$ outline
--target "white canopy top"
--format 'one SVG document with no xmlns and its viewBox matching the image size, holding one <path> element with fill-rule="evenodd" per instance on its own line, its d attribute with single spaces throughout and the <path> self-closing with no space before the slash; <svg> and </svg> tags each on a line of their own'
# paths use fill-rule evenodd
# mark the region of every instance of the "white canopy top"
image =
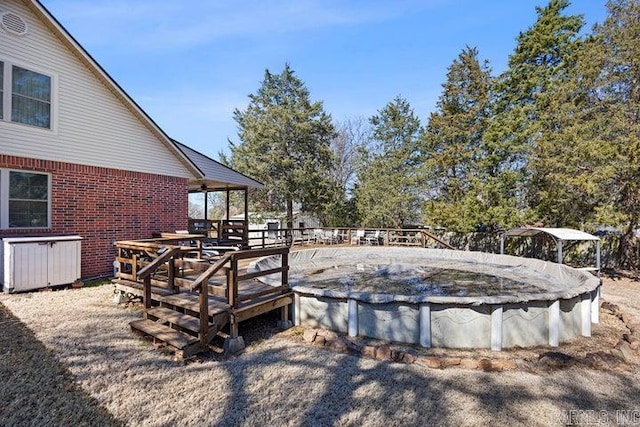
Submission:
<svg viewBox="0 0 640 427">
<path fill-rule="evenodd" d="M 596 241 L 600 240 L 598 237 L 582 231 L 568 228 L 546 228 L 532 227 L 530 228 L 518 228 L 510 230 L 505 233 L 505 236 L 513 236 L 532 237 L 544 233 L 552 236 L 557 239 L 565 241 L 571 240 L 576 241 Z"/>
</svg>

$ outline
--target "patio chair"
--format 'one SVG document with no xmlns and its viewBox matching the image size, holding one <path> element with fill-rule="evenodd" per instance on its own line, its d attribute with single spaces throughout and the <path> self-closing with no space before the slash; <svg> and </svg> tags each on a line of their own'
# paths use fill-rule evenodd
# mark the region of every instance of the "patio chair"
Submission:
<svg viewBox="0 0 640 427">
<path fill-rule="evenodd" d="M 367 244 L 372 245 L 380 245 L 381 241 L 381 230 L 377 230 L 373 233 L 365 236 L 365 240 Z"/>
<path fill-rule="evenodd" d="M 322 243 L 327 244 L 334 244 L 338 243 L 334 232 L 327 230 L 326 229 L 323 233 Z"/>
<path fill-rule="evenodd" d="M 351 245 L 355 244 L 359 245 L 364 242 L 365 236 L 365 231 L 364 229 L 360 229 L 358 230 L 357 230 L 355 235 L 351 237 Z"/>
<path fill-rule="evenodd" d="M 314 228 L 312 235 L 312 239 L 317 243 L 323 243 L 324 234 L 322 229 L 316 228 L 315 230 Z"/>
</svg>

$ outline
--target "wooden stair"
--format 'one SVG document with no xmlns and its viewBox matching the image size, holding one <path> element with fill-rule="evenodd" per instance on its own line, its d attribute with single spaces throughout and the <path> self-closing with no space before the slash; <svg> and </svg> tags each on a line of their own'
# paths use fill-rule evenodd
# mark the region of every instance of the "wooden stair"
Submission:
<svg viewBox="0 0 640 427">
<path fill-rule="evenodd" d="M 119 242 L 117 260 L 120 265 L 115 283 L 117 290 L 141 296 L 145 308 L 143 318 L 130 323 L 132 330 L 149 336 L 172 347 L 183 357 L 188 357 L 207 348 L 216 335 L 224 335 L 222 329 L 228 327 L 224 345 L 225 351 L 234 352 L 240 351 L 244 345 L 238 329 L 239 322 L 276 309 L 281 310 L 283 320 L 288 320 L 288 307 L 294 300 L 288 285 L 288 247 L 268 248 L 227 252 L 218 259 L 206 261 L 184 258 L 185 252 L 192 249 L 178 245 L 183 236 L 179 238 L 127 241 Z M 281 266 L 262 271 L 246 271 L 251 260 L 267 256 L 280 256 Z M 282 279 L 280 287 L 259 282 L 258 277 L 278 274 Z M 178 240 L 177 244 L 168 244 L 174 240 Z"/>
<path fill-rule="evenodd" d="M 184 358 L 189 357 L 201 351 L 200 342 L 198 338 L 179 331 L 170 327 L 149 319 L 141 319 L 130 323 L 132 330 L 139 333 L 150 336 L 169 345 L 175 349 L 177 354 Z"/>
<path fill-rule="evenodd" d="M 223 327 L 229 322 L 229 311 L 230 307 L 226 304 L 212 299 L 209 300 L 209 320 L 205 333 L 202 327 L 198 311 L 198 295 L 194 293 L 181 293 L 169 295 L 154 295 L 154 301 L 160 305 L 146 309 L 143 318 L 129 323 L 133 331 L 151 337 L 155 340 L 166 344 L 173 348 L 178 357 L 187 358 L 199 352 L 206 350 L 206 347 Z M 203 332 L 206 336 L 202 337 Z"/>
</svg>

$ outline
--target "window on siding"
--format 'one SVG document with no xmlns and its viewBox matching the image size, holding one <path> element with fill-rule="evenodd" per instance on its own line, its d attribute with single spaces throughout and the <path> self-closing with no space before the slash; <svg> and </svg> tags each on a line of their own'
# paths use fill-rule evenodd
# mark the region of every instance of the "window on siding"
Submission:
<svg viewBox="0 0 640 427">
<path fill-rule="evenodd" d="M 50 175 L 42 173 L 23 171 L 2 170 L 0 175 L 3 184 L 0 198 L 3 215 L 2 228 L 49 228 L 50 196 Z"/>
<path fill-rule="evenodd" d="M 1 60 L 0 63 L 0 119 L 4 118 L 3 112 L 4 88 L 4 64 Z"/>
<path fill-rule="evenodd" d="M 0 119 L 48 129 L 52 129 L 52 77 L 47 75 L 5 62 L 0 62 Z"/>
<path fill-rule="evenodd" d="M 12 75 L 12 121 L 45 128 L 50 128 L 51 118 L 51 78 L 47 76 L 15 66 L 13 66 Z"/>
</svg>

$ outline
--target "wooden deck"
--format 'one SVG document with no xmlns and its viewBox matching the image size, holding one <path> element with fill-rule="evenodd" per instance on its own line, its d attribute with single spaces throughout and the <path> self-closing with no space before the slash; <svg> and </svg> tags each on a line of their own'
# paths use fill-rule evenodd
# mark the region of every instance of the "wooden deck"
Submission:
<svg viewBox="0 0 640 427">
<path fill-rule="evenodd" d="M 191 259 L 184 256 L 193 249 L 172 245 L 164 239 L 160 242 L 142 241 L 118 242 L 118 261 L 121 267 L 114 283 L 118 291 L 142 296 L 145 308 L 143 319 L 131 323 L 132 329 L 175 348 L 176 352 L 186 357 L 206 349 L 213 338 L 224 329 L 228 339 L 238 340 L 238 323 L 269 311 L 279 309 L 283 320 L 288 320 L 288 307 L 293 301 L 293 295 L 288 286 L 288 248 L 272 248 L 229 252 L 218 258 L 205 258 Z M 247 273 L 247 267 L 253 259 L 271 255 L 281 256 L 283 266 L 268 271 L 257 273 Z M 257 280 L 261 275 L 281 274 L 281 283 L 277 286 L 271 286 Z"/>
</svg>

